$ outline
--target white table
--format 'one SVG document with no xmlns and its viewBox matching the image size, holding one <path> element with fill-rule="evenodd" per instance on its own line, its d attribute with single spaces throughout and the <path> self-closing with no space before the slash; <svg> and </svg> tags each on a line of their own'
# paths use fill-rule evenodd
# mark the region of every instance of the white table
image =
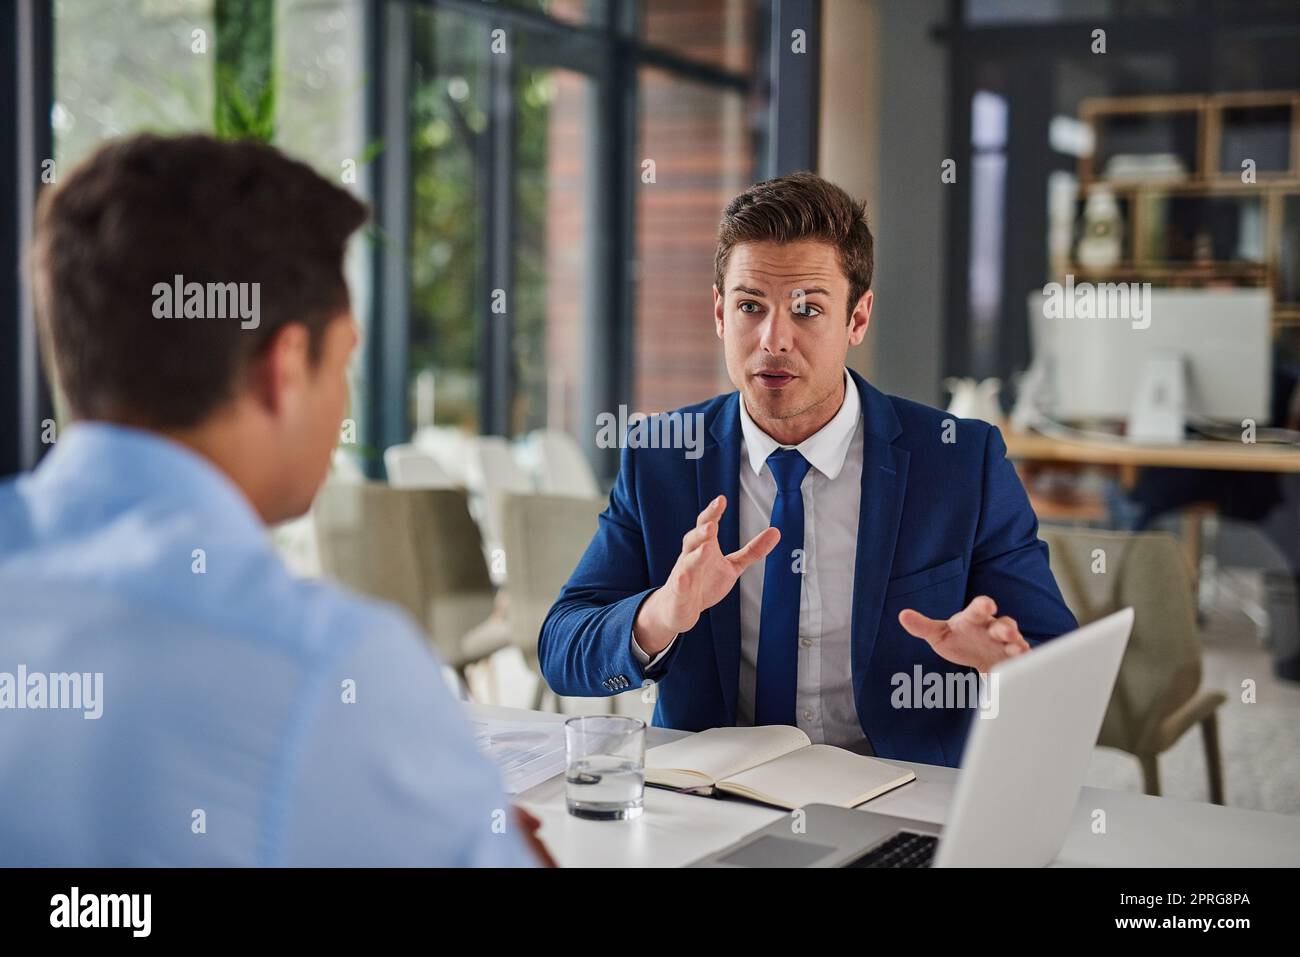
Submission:
<svg viewBox="0 0 1300 957">
<path fill-rule="evenodd" d="M 1154 797 L 1132 792 L 1084 787 L 1057 864 L 1071 866 L 1167 866 L 1190 867 L 1243 866 L 1300 866 L 1300 817 Z M 732 843 L 749 832 L 782 816 L 785 812 L 738 800 L 717 800 L 647 787 L 643 816 L 624 823 L 577 819 L 566 812 L 562 774 L 517 795 L 517 802 L 543 821 L 541 837 L 561 866 L 678 867 Z M 959 772 L 954 769 L 891 759 L 891 763 L 913 769 L 916 780 L 863 806 L 863 810 L 941 823 L 946 819 Z M 565 715 L 470 704 L 471 715 L 515 721 L 563 722 Z M 647 748 L 683 736 L 685 732 L 653 728 L 647 734 Z M 1093 834 L 1092 823 L 1095 809 L 1105 810 L 1106 834 Z"/>
</svg>

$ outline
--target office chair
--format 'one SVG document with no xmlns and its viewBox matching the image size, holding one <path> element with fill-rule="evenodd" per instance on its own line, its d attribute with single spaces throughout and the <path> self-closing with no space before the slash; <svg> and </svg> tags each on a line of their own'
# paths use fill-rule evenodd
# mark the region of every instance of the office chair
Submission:
<svg viewBox="0 0 1300 957">
<path fill-rule="evenodd" d="M 465 491 L 456 489 L 401 489 L 378 483 L 328 483 L 321 491 L 312 508 L 322 573 L 361 593 L 399 605 L 407 611 L 425 631 L 444 662 L 459 670 L 509 644 L 510 635 L 503 613 L 497 611 L 495 593 L 483 557 L 478 530 L 470 516 Z"/>
<path fill-rule="evenodd" d="M 389 447 L 384 453 L 385 468 L 389 484 L 398 488 L 455 488 L 456 484 L 431 455 L 411 444 L 398 444 Z"/>
<path fill-rule="evenodd" d="M 526 494 L 534 491 L 532 478 L 516 458 L 510 443 L 502 436 L 480 435 L 469 439 L 466 469 L 467 486 L 470 494 L 471 512 L 481 530 L 493 580 L 498 585 L 504 584 L 505 578 L 500 563 L 493 559 L 499 549 L 503 551 L 503 499 L 507 494 Z"/>
<path fill-rule="evenodd" d="M 541 677 L 538 659 L 538 637 L 547 613 L 596 532 L 599 515 L 607 503 L 603 498 L 577 498 L 572 496 L 506 494 L 503 499 L 505 542 L 508 567 L 507 609 L 512 644 L 519 648 L 532 670 L 538 675 L 537 690 L 532 706 L 540 709 L 550 691 Z M 652 702 L 643 702 L 639 687 L 612 698 L 556 698 L 556 709 L 566 713 L 626 713 L 649 721 Z"/>
<path fill-rule="evenodd" d="M 522 451 L 532 471 L 538 493 L 550 495 L 564 495 L 583 498 L 600 496 L 600 487 L 593 470 L 577 441 L 569 433 L 554 429 L 538 429 L 528 434 L 523 441 Z"/>
<path fill-rule="evenodd" d="M 1136 609 L 1134 626 L 1097 744 L 1126 751 L 1139 759 L 1147 794 L 1160 795 L 1158 756 L 1169 749 L 1194 725 L 1200 725 L 1206 761 L 1210 802 L 1224 804 L 1223 779 L 1216 710 L 1227 700 L 1224 692 L 1201 689 L 1202 653 L 1197 622 L 1197 605 L 1184 555 L 1175 537 L 1164 533 L 1128 533 L 1042 526 L 1040 536 L 1049 546 L 1051 567 L 1067 603 L 1082 626 L 1128 605 Z"/>
</svg>

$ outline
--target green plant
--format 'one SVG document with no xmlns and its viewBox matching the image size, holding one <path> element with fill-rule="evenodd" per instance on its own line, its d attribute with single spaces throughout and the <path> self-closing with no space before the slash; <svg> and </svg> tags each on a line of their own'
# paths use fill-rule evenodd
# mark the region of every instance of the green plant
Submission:
<svg viewBox="0 0 1300 957">
<path fill-rule="evenodd" d="M 274 0 L 214 0 L 213 10 L 215 30 L 214 103 L 213 129 L 216 136 L 224 138 L 252 138 L 269 144 L 275 137 L 276 84 L 274 59 L 275 13 Z"/>
<path fill-rule="evenodd" d="M 273 73 L 268 77 L 254 98 L 247 96 L 237 78 L 237 71 L 226 64 L 218 63 L 216 71 L 216 91 L 214 117 L 214 133 L 217 137 L 231 139 L 250 138 L 270 144 L 275 138 L 276 79 Z"/>
</svg>

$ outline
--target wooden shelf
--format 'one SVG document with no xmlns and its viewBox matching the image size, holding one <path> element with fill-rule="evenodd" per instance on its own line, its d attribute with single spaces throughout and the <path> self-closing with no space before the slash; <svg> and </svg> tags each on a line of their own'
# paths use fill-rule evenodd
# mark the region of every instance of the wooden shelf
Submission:
<svg viewBox="0 0 1300 957">
<path fill-rule="evenodd" d="M 1300 194 L 1300 179 L 1287 174 L 1260 180 L 1255 183 L 1243 183 L 1239 177 L 1226 176 L 1177 180 L 1118 180 L 1096 179 L 1080 183 L 1079 193 L 1084 196 L 1095 190 L 1105 189 L 1116 194 L 1138 196 L 1187 194 L 1192 195 L 1257 195 L 1275 192 L 1286 194 Z"/>
<path fill-rule="evenodd" d="M 1274 327 L 1300 327 L 1300 304 L 1276 304 L 1273 314 Z"/>
<path fill-rule="evenodd" d="M 1181 264 L 1147 263 L 1125 264 L 1109 268 L 1087 268 L 1074 264 L 1069 269 L 1077 279 L 1098 282 L 1136 282 L 1151 281 L 1153 285 L 1186 283 L 1205 284 L 1235 281 L 1258 287 L 1270 286 L 1270 273 L 1268 264 L 1234 263 L 1219 262 L 1208 264 Z"/>
<path fill-rule="evenodd" d="M 1236 276 L 1244 274 L 1263 273 L 1268 269 L 1268 263 L 1260 263 L 1229 261 L 1215 261 L 1203 263 L 1186 263 L 1170 261 L 1140 262 L 1125 264 L 1107 269 L 1099 268 L 1075 267 L 1076 275 L 1082 272 L 1102 273 L 1115 272 L 1141 272 L 1146 274 L 1159 273 L 1178 274 L 1191 273 L 1209 276 Z"/>
<path fill-rule="evenodd" d="M 1077 277 L 1091 281 L 1143 281 L 1172 286 L 1229 283 L 1268 288 L 1277 297 L 1284 295 L 1294 299 L 1294 291 L 1282 288 L 1284 235 L 1294 235 L 1287 212 L 1300 192 L 1300 91 L 1277 90 L 1216 94 L 1091 98 L 1080 103 L 1080 118 L 1093 131 L 1094 155 L 1078 159 L 1079 197 L 1104 188 L 1120 199 L 1125 229 L 1125 261 L 1112 268 L 1090 269 L 1068 261 L 1065 268 Z M 1160 201 L 1165 197 L 1243 200 L 1258 198 L 1263 221 L 1263 262 L 1217 260 L 1212 262 L 1147 260 L 1142 255 L 1165 251 L 1166 242 L 1152 243 L 1156 221 L 1186 222 L 1187 211 L 1178 212 Z M 1107 155 L 1105 136 L 1107 120 L 1120 117 L 1136 118 L 1139 123 L 1153 122 L 1152 129 L 1137 132 L 1153 140 L 1152 154 L 1168 148 L 1189 163 L 1185 178 L 1145 180 L 1134 178 L 1111 180 L 1101 177 L 1093 166 Z M 1263 147 L 1262 162 L 1270 155 L 1281 161 L 1281 143 L 1286 143 L 1286 168 L 1256 170 L 1256 182 L 1244 184 L 1234 172 L 1221 170 L 1225 126 L 1244 117 L 1226 115 L 1239 110 L 1262 110 L 1271 112 L 1234 128 L 1251 132 L 1228 142 L 1228 149 L 1247 149 L 1253 136 Z M 1274 328 L 1300 326 L 1300 302 L 1276 302 L 1273 319 Z M 1210 204 L 1204 213 L 1191 214 L 1197 231 L 1208 230 L 1218 214 Z M 1126 135 L 1118 126 L 1114 136 L 1133 136 L 1131 125 Z M 1192 239 L 1184 226 L 1183 244 Z M 1219 256 L 1237 250 L 1220 247 Z"/>
<path fill-rule="evenodd" d="M 1219 169 L 1222 151 L 1223 113 L 1229 109 L 1276 108 L 1290 110 L 1289 163 L 1287 170 L 1256 170 L 1257 181 L 1290 183 L 1300 179 L 1300 91 L 1278 91 L 1248 91 L 1236 93 L 1092 98 L 1084 100 L 1080 106 L 1080 118 L 1092 130 L 1094 145 L 1103 142 L 1099 126 L 1106 118 L 1124 116 L 1194 114 L 1196 118 L 1196 138 L 1195 161 L 1186 181 L 1222 185 L 1222 181 L 1235 179 L 1240 184 L 1240 177 Z M 1084 184 L 1107 184 L 1116 188 L 1141 181 L 1121 180 L 1112 182 L 1096 174 L 1092 155 L 1079 158 L 1078 170 L 1080 182 Z M 1140 185 L 1169 186 L 1175 183 L 1143 183 Z"/>
</svg>

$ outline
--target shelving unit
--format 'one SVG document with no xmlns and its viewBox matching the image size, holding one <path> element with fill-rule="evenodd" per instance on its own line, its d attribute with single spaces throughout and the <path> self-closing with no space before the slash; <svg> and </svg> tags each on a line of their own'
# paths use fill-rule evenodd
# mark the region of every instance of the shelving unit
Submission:
<svg viewBox="0 0 1300 957">
<path fill-rule="evenodd" d="M 1081 281 L 1148 281 L 1157 286 L 1200 287 L 1222 285 L 1268 287 L 1274 294 L 1274 332 L 1300 354 L 1300 90 L 1222 94 L 1096 98 L 1083 101 L 1079 117 L 1092 131 L 1093 151 L 1078 162 L 1079 192 L 1076 215 L 1092 191 L 1106 188 L 1116 197 L 1125 231 L 1122 259 L 1113 268 L 1089 269 L 1075 262 L 1072 242 L 1068 269 Z M 1106 164 L 1117 154 L 1132 156 L 1175 155 L 1184 170 L 1168 178 L 1117 178 Z M 1242 159 L 1255 160 L 1255 183 L 1242 183 Z"/>
</svg>

